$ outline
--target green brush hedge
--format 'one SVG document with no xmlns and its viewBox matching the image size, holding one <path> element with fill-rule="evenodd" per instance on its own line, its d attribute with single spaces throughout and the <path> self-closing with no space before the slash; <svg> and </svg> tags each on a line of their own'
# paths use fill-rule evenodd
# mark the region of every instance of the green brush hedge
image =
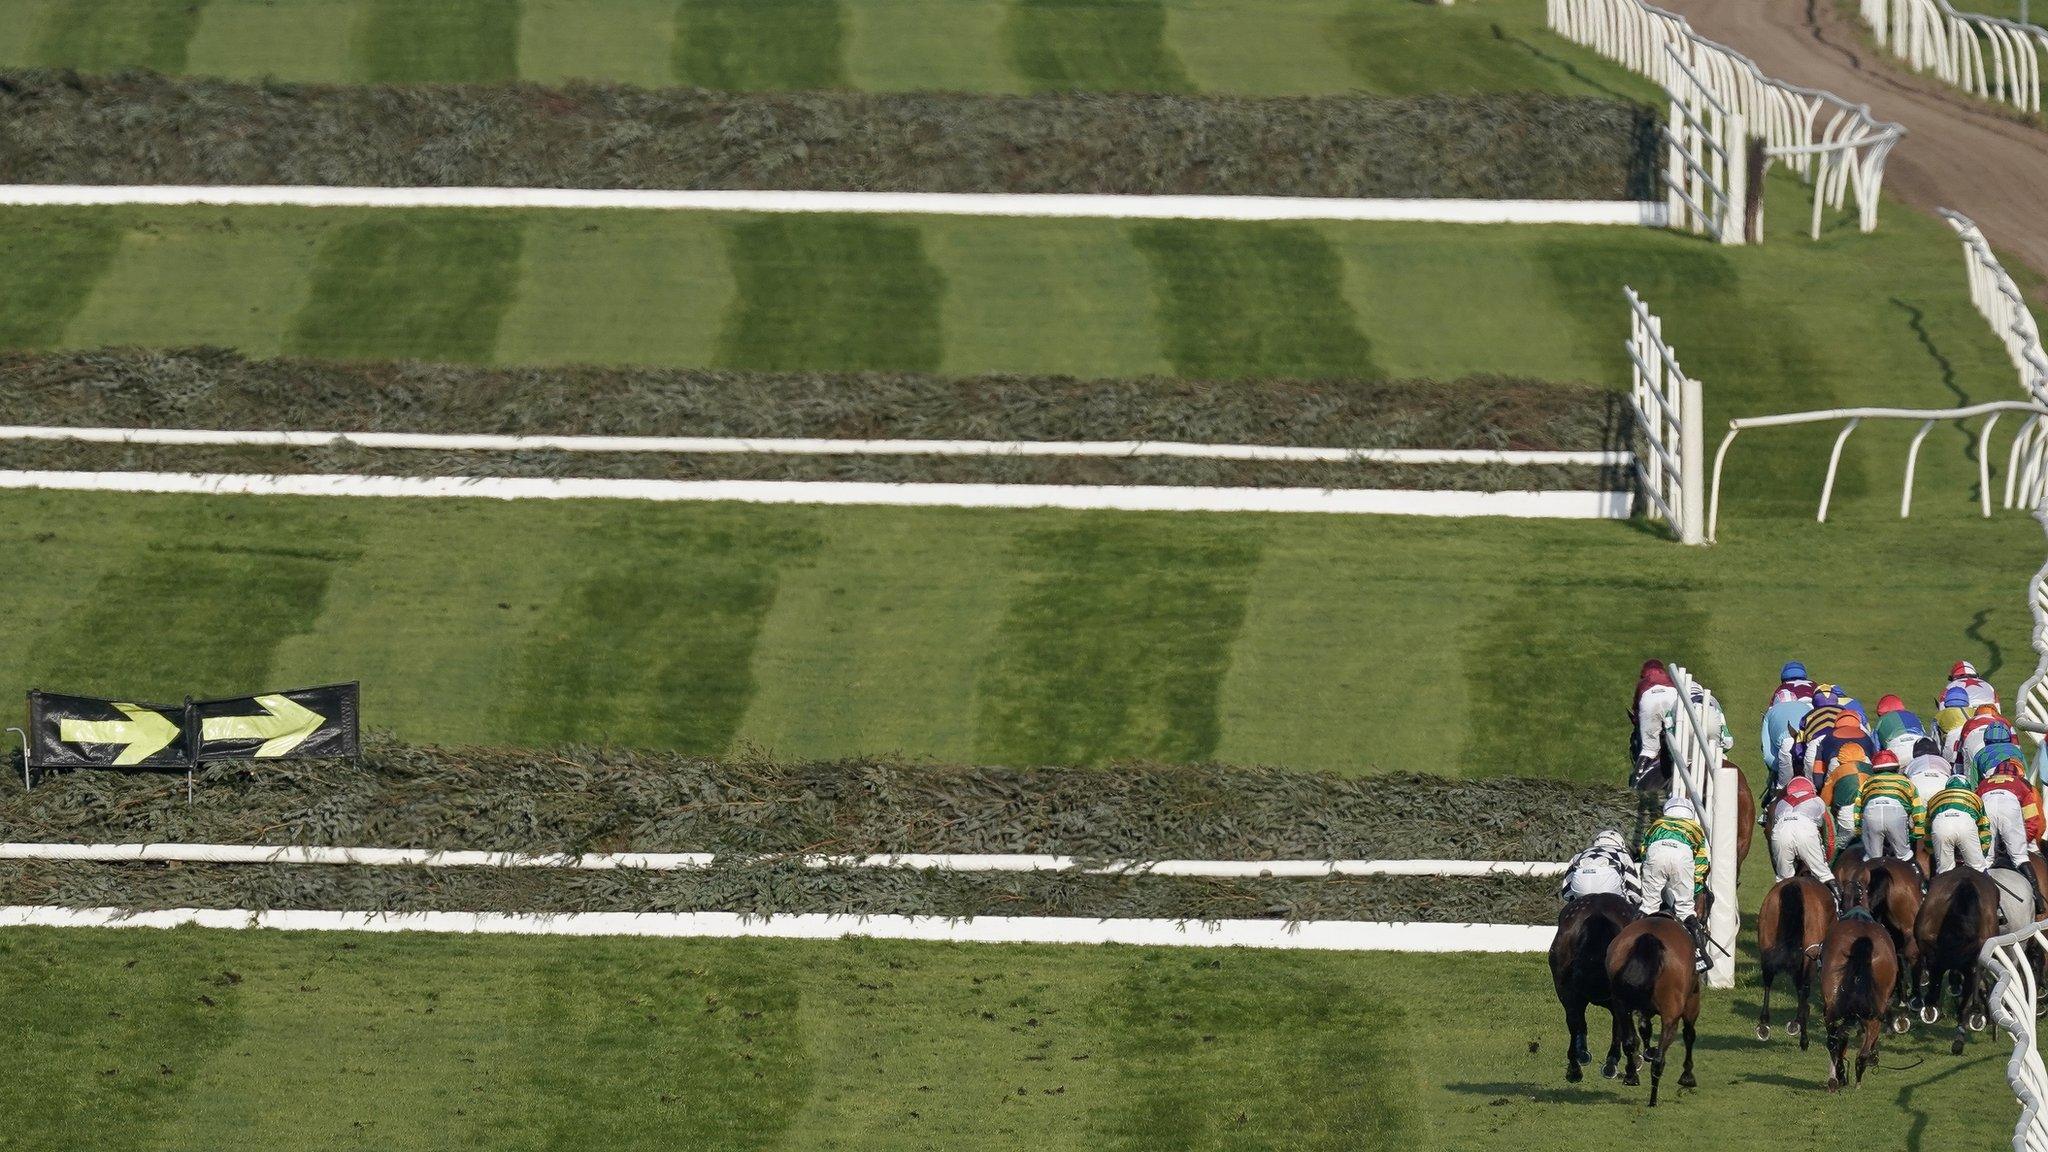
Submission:
<svg viewBox="0 0 2048 1152">
<path fill-rule="evenodd" d="M 1609 99 L 1535 94 L 1254 98 L 1224 96 L 1075 94 L 999 96 L 940 93 L 734 93 L 605 85 L 323 86 L 170 78 L 140 71 L 100 77 L 33 69 L 0 73 L 0 181 L 32 183 L 241 184 L 1293 195 L 1322 197 L 1647 198 L 1654 187 L 1657 117 L 1652 109 Z"/>
</svg>

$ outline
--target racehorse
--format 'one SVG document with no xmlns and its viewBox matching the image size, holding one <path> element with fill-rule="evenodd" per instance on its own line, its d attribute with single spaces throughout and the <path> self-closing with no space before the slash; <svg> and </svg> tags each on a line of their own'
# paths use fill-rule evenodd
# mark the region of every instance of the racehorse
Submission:
<svg viewBox="0 0 2048 1152">
<path fill-rule="evenodd" d="M 1610 943 L 1621 929 L 1640 915 L 1632 902 L 1617 894 L 1599 893 L 1576 898 L 1559 913 L 1557 932 L 1550 947 L 1549 960 L 1555 991 L 1564 1010 L 1570 1037 L 1567 1055 L 1567 1080 L 1574 1083 L 1582 1079 L 1581 1065 L 1591 1063 L 1586 1015 L 1588 1005 L 1608 1008 L 1614 1019 L 1607 1056 L 1601 1070 L 1604 1077 L 1615 1077 L 1620 1055 L 1620 1034 L 1624 1026 L 1622 1013 L 1611 1003 L 1606 958 Z"/>
<path fill-rule="evenodd" d="M 1918 947 L 1915 930 L 1922 900 L 1921 878 L 1912 866 L 1901 860 L 1888 857 L 1866 864 L 1860 883 L 1860 894 L 1848 902 L 1862 905 L 1889 934 L 1898 963 L 1907 971 L 1916 970 L 1918 962 Z M 1907 999 L 1911 992 L 1908 980 L 1895 983 L 1901 1011 L 1893 1026 L 1895 1031 L 1903 1032 L 1910 1027 Z"/>
<path fill-rule="evenodd" d="M 1664 1063 L 1676 1030 L 1681 1030 L 1686 1051 L 1679 1086 L 1696 1087 L 1693 1066 L 1695 1028 L 1700 1009 L 1700 986 L 1693 945 L 1684 927 L 1668 916 L 1657 915 L 1640 918 L 1621 929 L 1607 949 L 1606 964 L 1612 1004 L 1615 1011 L 1615 1031 L 1628 1059 L 1624 1084 L 1639 1085 L 1639 1042 L 1648 1052 L 1651 1075 L 1650 1107 L 1656 1106 Z M 1653 1016 L 1662 1023 L 1661 1036 L 1653 1047 L 1651 1041 Z"/>
<path fill-rule="evenodd" d="M 1883 1020 L 1899 979 L 1899 960 L 1888 932 L 1864 911 L 1856 908 L 1832 925 L 1824 939 L 1820 964 L 1820 982 L 1830 1063 L 1827 1091 L 1838 1092 L 1844 1081 L 1846 1050 L 1851 1029 L 1860 1027 L 1862 1033 L 1855 1070 L 1856 1082 L 1859 1086 L 1866 1067 L 1876 1065 Z"/>
<path fill-rule="evenodd" d="M 1978 959 L 1984 941 L 1997 934 L 1999 889 L 1987 875 L 1967 866 L 1958 866 L 1936 877 L 1931 883 L 1916 920 L 1915 931 L 1920 966 L 1912 978 L 1919 989 L 1922 1022 L 1933 1025 L 1939 1018 L 1939 1006 L 1951 974 L 1958 978 L 1957 1023 L 1951 1053 L 1963 1054 L 1968 1027 L 1979 1012 L 1977 1002 L 1980 974 Z"/>
<path fill-rule="evenodd" d="M 1787 975 L 1798 995 L 1797 1016 L 1786 1024 L 1788 1033 L 1797 1036 L 1802 1050 L 1809 1044 L 1808 1024 L 1813 975 L 1823 938 L 1836 919 L 1833 897 L 1820 881 L 1800 872 L 1776 883 L 1766 894 L 1756 921 L 1763 996 L 1756 1033 L 1760 1041 L 1770 1037 L 1770 993 L 1777 975 Z"/>
</svg>

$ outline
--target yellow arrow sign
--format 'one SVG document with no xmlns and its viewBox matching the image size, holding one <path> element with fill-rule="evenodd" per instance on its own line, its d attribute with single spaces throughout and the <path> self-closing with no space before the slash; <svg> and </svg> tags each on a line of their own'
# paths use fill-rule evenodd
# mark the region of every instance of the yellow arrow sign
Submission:
<svg viewBox="0 0 2048 1152">
<path fill-rule="evenodd" d="M 202 725 L 202 740 L 213 741 L 258 739 L 266 742 L 253 753 L 258 759 L 283 756 L 316 732 L 326 722 L 324 717 L 282 695 L 265 695 L 254 698 L 267 712 L 263 715 L 204 718 Z"/>
<path fill-rule="evenodd" d="M 139 763 L 170 745 L 181 733 L 178 725 L 157 712 L 130 703 L 113 703 L 114 707 L 129 719 L 100 721 L 65 718 L 59 722 L 59 739 L 63 742 L 91 744 L 125 745 L 124 749 L 112 763 L 116 765 L 131 765 Z"/>
</svg>

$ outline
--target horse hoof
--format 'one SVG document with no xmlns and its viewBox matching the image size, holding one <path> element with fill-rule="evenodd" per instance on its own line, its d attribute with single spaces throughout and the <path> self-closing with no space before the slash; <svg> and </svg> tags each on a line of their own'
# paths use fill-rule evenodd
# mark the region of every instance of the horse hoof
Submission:
<svg viewBox="0 0 2048 1152">
<path fill-rule="evenodd" d="M 1610 1062 L 1603 1065 L 1601 1072 L 1604 1079 L 1614 1079 L 1618 1074 L 1618 1066 L 1614 1063 Z"/>
<path fill-rule="evenodd" d="M 1577 1064 L 1570 1064 L 1567 1069 L 1566 1078 L 1568 1082 L 1576 1083 L 1582 1080 L 1583 1076 L 1582 1072 Z"/>
<path fill-rule="evenodd" d="M 1951 1054 L 1955 1056 L 1960 1056 L 1964 1053 L 1966 1042 L 1963 1037 L 1959 1036 L 1952 1041 L 1951 1050 Z"/>
<path fill-rule="evenodd" d="M 1785 1027 L 1788 1036 L 1799 1037 L 1804 1038 L 1804 1027 L 1799 1021 L 1795 1020 L 1787 1023 Z"/>
<path fill-rule="evenodd" d="M 1984 1032 L 1988 1026 L 1988 1019 L 1984 1013 L 1979 1012 L 1970 1014 L 1967 1023 L 1968 1029 L 1973 1032 Z"/>
<path fill-rule="evenodd" d="M 1826 1083 L 1825 1090 L 1830 1094 L 1834 1094 L 1839 1092 L 1841 1088 L 1841 1083 L 1839 1079 L 1831 1077 Z"/>
<path fill-rule="evenodd" d="M 1903 1013 L 1894 1016 L 1890 1023 L 1891 1031 L 1896 1034 L 1905 1034 L 1911 1027 L 1911 1018 L 1907 1015 Z"/>
<path fill-rule="evenodd" d="M 1940 1018 L 1939 1009 L 1931 1005 L 1922 1007 L 1919 1014 L 1922 1022 L 1929 1025 L 1936 1024 Z"/>
<path fill-rule="evenodd" d="M 1624 1085 L 1633 1087 L 1640 1086 L 1641 1080 L 1638 1074 L 1632 1072 L 1624 1075 L 1623 1080 Z"/>
<path fill-rule="evenodd" d="M 1697 1082 L 1692 1073 L 1688 1072 L 1681 1075 L 1678 1082 L 1681 1087 L 1689 1089 L 1697 1087 Z"/>
<path fill-rule="evenodd" d="M 1771 1034 L 1771 1029 L 1769 1025 L 1765 1024 L 1759 1024 L 1756 1029 L 1756 1038 L 1760 1041 L 1769 1041 Z"/>
</svg>

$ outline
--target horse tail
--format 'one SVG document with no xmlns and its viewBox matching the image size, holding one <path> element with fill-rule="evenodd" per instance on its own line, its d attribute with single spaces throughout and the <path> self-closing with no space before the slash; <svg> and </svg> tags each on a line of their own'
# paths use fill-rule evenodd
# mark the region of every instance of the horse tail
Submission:
<svg viewBox="0 0 2048 1152">
<path fill-rule="evenodd" d="M 1632 943 L 1623 963 L 1613 976 L 1612 991 L 1618 1007 L 1625 1003 L 1645 1005 L 1651 1002 L 1663 959 L 1663 944 L 1652 932 L 1642 932 Z"/>
<path fill-rule="evenodd" d="M 1974 883 L 1957 883 L 1949 892 L 1949 902 L 1942 918 L 1940 929 L 1940 941 L 1944 948 L 1960 953 L 1974 948 L 1982 943 L 1978 938 L 1978 925 L 1983 914 L 1981 890 Z"/>
<path fill-rule="evenodd" d="M 1777 934 L 1772 946 L 1761 958 L 1764 973 L 1797 973 L 1800 969 L 1805 937 L 1805 900 L 1802 888 L 1796 884 L 1781 890 L 1776 924 Z"/>
<path fill-rule="evenodd" d="M 1866 878 L 1863 888 L 1863 904 L 1874 913 L 1885 906 L 1888 900 L 1891 881 L 1889 869 L 1878 867 L 1868 867 L 1865 873 Z"/>
<path fill-rule="evenodd" d="M 1877 994 L 1876 980 L 1873 968 L 1874 938 L 1864 933 L 1854 939 L 1844 960 L 1842 980 L 1830 1015 L 1844 1019 L 1869 1019 L 1882 1015 L 1884 1006 Z"/>
</svg>

